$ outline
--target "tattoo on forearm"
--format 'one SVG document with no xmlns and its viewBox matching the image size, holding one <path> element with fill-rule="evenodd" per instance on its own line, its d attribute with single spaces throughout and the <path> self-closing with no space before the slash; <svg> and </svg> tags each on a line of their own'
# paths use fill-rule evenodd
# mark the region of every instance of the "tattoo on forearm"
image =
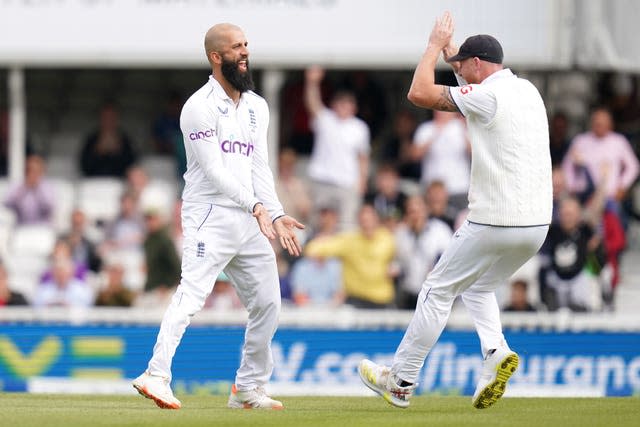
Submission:
<svg viewBox="0 0 640 427">
<path fill-rule="evenodd" d="M 451 96 L 449 86 L 443 86 L 439 98 L 434 106 L 435 110 L 455 112 L 459 111 L 456 105 Z"/>
</svg>

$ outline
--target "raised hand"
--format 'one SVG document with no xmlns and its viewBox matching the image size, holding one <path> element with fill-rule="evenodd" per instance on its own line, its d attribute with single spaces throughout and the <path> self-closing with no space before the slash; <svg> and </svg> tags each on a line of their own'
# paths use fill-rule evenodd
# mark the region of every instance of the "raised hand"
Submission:
<svg viewBox="0 0 640 427">
<path fill-rule="evenodd" d="M 435 23 L 429 38 L 429 44 L 433 45 L 440 49 L 443 49 L 450 44 L 454 29 L 453 19 L 451 15 L 448 11 L 443 14 L 441 18 L 436 19 L 436 23 Z"/>
</svg>

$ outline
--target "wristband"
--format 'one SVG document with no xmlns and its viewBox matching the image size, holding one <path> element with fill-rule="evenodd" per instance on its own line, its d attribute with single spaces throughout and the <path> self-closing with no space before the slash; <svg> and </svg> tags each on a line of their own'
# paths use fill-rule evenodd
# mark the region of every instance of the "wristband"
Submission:
<svg viewBox="0 0 640 427">
<path fill-rule="evenodd" d="M 281 218 L 287 215 L 285 214 L 283 214 L 278 216 L 272 220 L 272 224 L 276 223 L 274 222 Z"/>
<path fill-rule="evenodd" d="M 262 205 L 264 206 L 262 202 L 258 202 L 253 205 L 251 213 L 254 213 L 255 211 L 256 206 L 258 205 Z"/>
</svg>

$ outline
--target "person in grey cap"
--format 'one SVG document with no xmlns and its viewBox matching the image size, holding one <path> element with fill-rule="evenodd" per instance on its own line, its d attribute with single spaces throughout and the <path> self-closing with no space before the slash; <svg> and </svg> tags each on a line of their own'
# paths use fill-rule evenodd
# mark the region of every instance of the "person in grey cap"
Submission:
<svg viewBox="0 0 640 427">
<path fill-rule="evenodd" d="M 479 336 L 484 360 L 472 401 L 474 408 L 482 409 L 491 406 L 503 395 L 507 382 L 518 366 L 519 356 L 509 348 L 502 331 L 495 289 L 506 282 L 512 274 L 536 253 L 547 235 L 552 211 L 551 167 L 546 109 L 538 91 L 529 81 L 519 78 L 502 65 L 504 53 L 499 42 L 490 35 L 469 36 L 458 50 L 452 42 L 453 19 L 447 11 L 434 25 L 425 51 L 415 71 L 408 99 L 417 106 L 435 110 L 461 112 L 466 118 L 472 149 L 472 166 L 467 220 L 455 233 L 451 242 L 423 283 L 415 313 L 389 368 L 365 359 L 359 365 L 360 376 L 364 383 L 394 406 L 406 408 L 417 385 L 417 380 L 426 357 L 438 339 L 447 322 L 454 300 L 459 294 L 472 317 Z M 454 70 L 460 86 L 452 87 L 435 84 L 434 69 L 441 53 Z"/>
</svg>

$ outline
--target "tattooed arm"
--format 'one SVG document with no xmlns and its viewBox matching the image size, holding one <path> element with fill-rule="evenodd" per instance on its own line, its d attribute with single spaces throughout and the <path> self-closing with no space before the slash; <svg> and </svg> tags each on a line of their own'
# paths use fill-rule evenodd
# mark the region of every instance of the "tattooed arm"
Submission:
<svg viewBox="0 0 640 427">
<path fill-rule="evenodd" d="M 449 14 L 445 13 L 443 17 L 437 21 L 430 36 L 428 45 L 414 73 L 411 87 L 407 96 L 410 101 L 415 105 L 420 107 L 444 111 L 459 111 L 456 105 L 452 100 L 448 86 L 439 85 L 435 84 L 435 66 L 441 52 L 450 45 L 453 28 L 453 24 Z"/>
</svg>

